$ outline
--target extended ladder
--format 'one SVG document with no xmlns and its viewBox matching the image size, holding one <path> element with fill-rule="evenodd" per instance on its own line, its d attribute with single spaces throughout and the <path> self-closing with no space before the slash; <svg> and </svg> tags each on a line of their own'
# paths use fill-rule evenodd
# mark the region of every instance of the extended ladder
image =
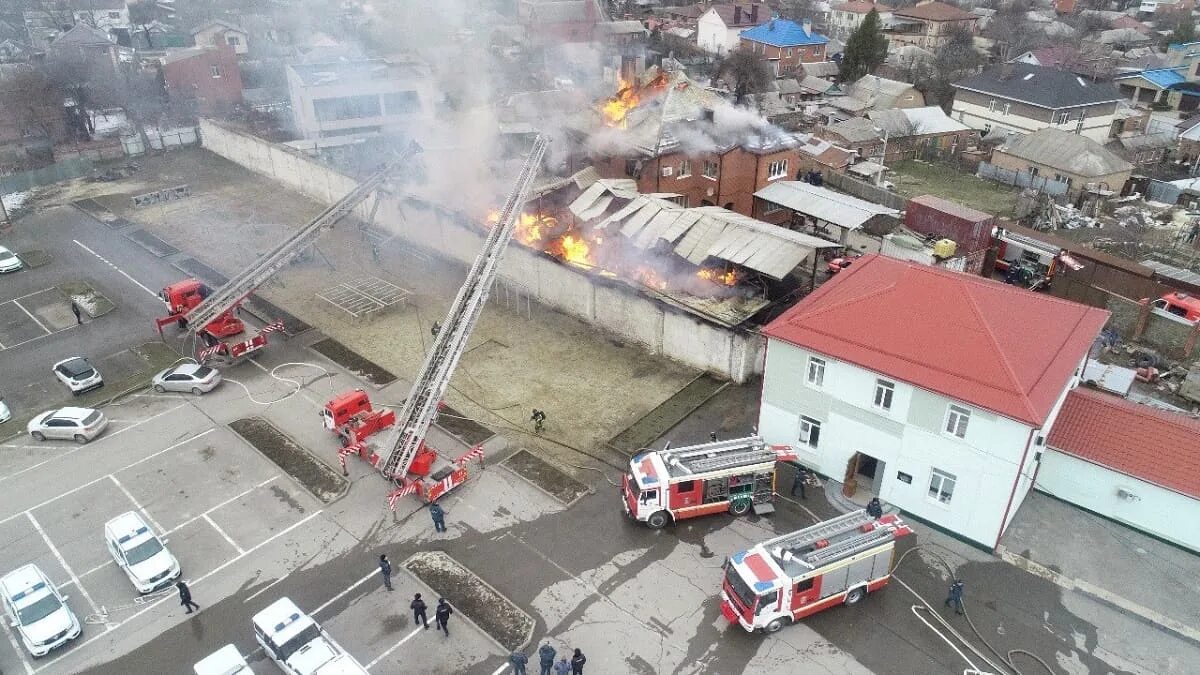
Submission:
<svg viewBox="0 0 1200 675">
<path fill-rule="evenodd" d="M 875 520 L 863 510 L 859 509 L 816 525 L 763 542 L 763 547 L 775 555 L 775 549 L 794 550 L 813 545 L 817 542 L 860 527 Z"/>
<path fill-rule="evenodd" d="M 745 465 L 750 465 L 775 460 L 778 454 L 766 445 L 760 437 L 753 436 L 748 438 L 734 439 L 663 451 L 663 461 L 669 466 L 676 467 L 693 474 Z"/>
<path fill-rule="evenodd" d="M 407 147 L 396 160 L 388 163 L 368 177 L 343 197 L 274 249 L 233 277 L 185 315 L 187 324 L 200 332 L 211 322 L 236 305 L 290 262 L 325 231 L 333 226 L 385 183 L 391 175 L 406 164 L 422 148 L 414 142 Z"/>
<path fill-rule="evenodd" d="M 380 470 L 386 478 L 396 481 L 403 480 L 422 446 L 458 362 L 464 351 L 474 326 L 484 307 L 505 249 L 511 238 L 548 144 L 547 137 L 539 135 L 502 209 L 498 223 L 489 230 L 483 249 L 475 260 L 456 298 L 444 320 L 442 326 L 383 447 L 391 449 Z"/>
</svg>

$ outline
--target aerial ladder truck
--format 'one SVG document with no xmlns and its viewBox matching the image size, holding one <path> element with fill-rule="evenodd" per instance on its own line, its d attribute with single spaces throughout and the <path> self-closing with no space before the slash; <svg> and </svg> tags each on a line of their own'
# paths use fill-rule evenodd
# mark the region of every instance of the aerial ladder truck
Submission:
<svg viewBox="0 0 1200 675">
<path fill-rule="evenodd" d="M 163 326 L 175 322 L 182 328 L 194 330 L 205 345 L 196 352 L 199 361 L 218 356 L 231 363 L 248 356 L 267 345 L 267 334 L 283 330 L 282 322 L 277 320 L 263 327 L 258 334 L 238 342 L 222 342 L 221 339 L 242 333 L 245 325 L 235 314 L 249 295 L 313 244 L 325 230 L 330 229 L 371 195 L 382 188 L 388 179 L 422 149 L 413 142 L 393 161 L 387 163 L 294 234 L 215 290 L 195 279 L 185 280 L 164 288 L 160 296 L 168 306 L 168 315 L 154 320 L 161 335 Z"/>
<path fill-rule="evenodd" d="M 342 463 L 348 455 L 356 454 L 379 470 L 395 487 L 388 497 L 389 507 L 394 510 L 399 499 L 407 494 L 416 494 L 430 503 L 467 479 L 466 465 L 469 460 L 482 456 L 482 449 L 477 446 L 451 462 L 426 443 L 426 436 L 438 413 L 452 376 L 487 300 L 501 261 L 548 145 L 548 138 L 539 134 L 501 211 L 499 222 L 488 232 L 483 248 L 475 260 L 445 318 L 394 424 L 380 446 L 383 452 L 376 452 L 365 438 L 344 446 L 339 452 Z"/>
</svg>

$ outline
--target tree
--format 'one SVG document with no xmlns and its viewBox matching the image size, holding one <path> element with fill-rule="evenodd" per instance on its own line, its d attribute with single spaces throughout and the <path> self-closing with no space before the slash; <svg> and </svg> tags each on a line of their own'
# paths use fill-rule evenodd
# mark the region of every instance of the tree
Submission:
<svg viewBox="0 0 1200 675">
<path fill-rule="evenodd" d="M 813 12 L 813 0 L 783 0 L 779 9 L 779 14 L 781 18 L 788 19 L 800 24 L 806 19 L 812 18 Z"/>
<path fill-rule="evenodd" d="M 731 84 L 735 98 L 735 104 L 741 104 L 747 95 L 765 91 L 772 79 L 771 74 L 766 64 L 750 51 L 739 48 L 731 52 L 720 63 L 717 67 L 713 79 L 721 79 Z"/>
<path fill-rule="evenodd" d="M 1170 40 L 1171 43 L 1184 43 L 1196 41 L 1196 34 L 1195 25 L 1189 13 L 1181 13 L 1176 14 L 1174 18 L 1174 25 L 1171 29 Z"/>
<path fill-rule="evenodd" d="M 888 50 L 888 40 L 882 35 L 879 15 L 873 8 L 847 41 L 840 69 L 841 80 L 845 82 L 854 82 L 878 68 L 886 58 Z"/>
<path fill-rule="evenodd" d="M 966 28 L 954 28 L 949 31 L 947 42 L 936 52 L 932 62 L 928 79 L 917 83 L 925 95 L 927 102 L 939 104 L 948 112 L 954 94 L 953 83 L 977 72 L 985 61 L 984 56 L 975 48 L 973 34 Z"/>
</svg>

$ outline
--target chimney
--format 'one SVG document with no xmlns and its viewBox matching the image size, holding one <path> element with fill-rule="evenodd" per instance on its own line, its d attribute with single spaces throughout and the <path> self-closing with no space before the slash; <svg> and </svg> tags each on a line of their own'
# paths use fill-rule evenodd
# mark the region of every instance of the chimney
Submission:
<svg viewBox="0 0 1200 675">
<path fill-rule="evenodd" d="M 741 24 L 742 18 L 742 9 L 740 5 L 735 4 L 733 8 L 734 11 L 733 16 L 733 25 L 736 26 Z"/>
<path fill-rule="evenodd" d="M 750 23 L 757 25 L 758 13 L 759 8 L 758 4 L 752 4 L 750 8 Z"/>
<path fill-rule="evenodd" d="M 812 35 L 812 22 L 810 18 L 805 18 L 802 23 L 803 29 L 806 34 L 810 36 Z"/>
<path fill-rule="evenodd" d="M 776 19 L 772 18 L 768 25 L 768 30 L 772 32 L 775 28 L 775 20 Z"/>
<path fill-rule="evenodd" d="M 1011 79 L 1013 72 L 1013 64 L 1009 62 L 1005 62 L 1001 67 L 999 76 L 998 80 L 1005 81 Z"/>
</svg>

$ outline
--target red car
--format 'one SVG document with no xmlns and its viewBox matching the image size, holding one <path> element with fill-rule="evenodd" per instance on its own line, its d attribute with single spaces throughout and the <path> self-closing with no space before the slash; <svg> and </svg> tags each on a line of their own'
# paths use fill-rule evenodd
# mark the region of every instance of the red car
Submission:
<svg viewBox="0 0 1200 675">
<path fill-rule="evenodd" d="M 835 258 L 829 261 L 827 265 L 827 272 L 832 275 L 838 273 L 843 269 L 849 267 L 857 257 L 845 256 Z"/>
</svg>

